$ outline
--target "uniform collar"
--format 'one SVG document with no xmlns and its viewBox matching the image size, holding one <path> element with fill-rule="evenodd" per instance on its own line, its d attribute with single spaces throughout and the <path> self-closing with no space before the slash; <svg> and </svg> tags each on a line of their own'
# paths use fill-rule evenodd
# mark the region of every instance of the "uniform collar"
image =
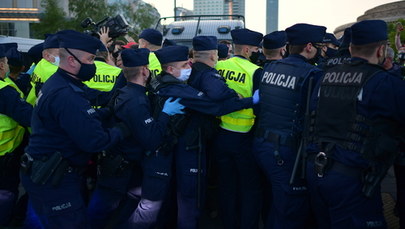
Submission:
<svg viewBox="0 0 405 229">
<path fill-rule="evenodd" d="M 57 71 L 58 74 L 60 75 L 69 82 L 72 83 L 77 86 L 82 87 L 84 86 L 83 82 L 74 78 L 70 75 L 69 74 L 68 72 L 60 68 L 58 68 Z"/>
<path fill-rule="evenodd" d="M 293 59 L 304 62 L 308 62 L 308 59 L 303 56 L 299 54 L 290 54 L 288 57 L 288 58 Z"/>
<path fill-rule="evenodd" d="M 198 71 L 200 71 L 208 69 L 212 69 L 213 68 L 209 66 L 204 63 L 200 62 L 195 62 L 192 66 L 192 68 Z"/>
<path fill-rule="evenodd" d="M 138 90 L 146 91 L 146 87 L 145 87 L 141 85 L 130 82 L 127 82 L 127 86 L 131 88 L 134 88 Z"/>
</svg>

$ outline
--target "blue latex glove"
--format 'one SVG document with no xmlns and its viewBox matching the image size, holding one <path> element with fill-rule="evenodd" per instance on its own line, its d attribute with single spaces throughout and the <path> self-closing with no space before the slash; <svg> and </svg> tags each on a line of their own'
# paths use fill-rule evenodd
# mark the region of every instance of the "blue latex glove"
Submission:
<svg viewBox="0 0 405 229">
<path fill-rule="evenodd" d="M 252 98 L 253 100 L 253 104 L 258 104 L 260 100 L 259 89 L 257 89 L 254 93 Z"/>
<path fill-rule="evenodd" d="M 185 108 L 186 107 L 178 102 L 182 99 L 178 98 L 175 100 L 173 100 L 173 97 L 171 97 L 166 100 L 163 108 L 162 111 L 170 116 L 177 114 L 184 114 L 184 111 L 181 110 Z"/>
<path fill-rule="evenodd" d="M 26 73 L 30 75 L 32 75 L 33 72 L 36 66 L 34 63 Z"/>
</svg>

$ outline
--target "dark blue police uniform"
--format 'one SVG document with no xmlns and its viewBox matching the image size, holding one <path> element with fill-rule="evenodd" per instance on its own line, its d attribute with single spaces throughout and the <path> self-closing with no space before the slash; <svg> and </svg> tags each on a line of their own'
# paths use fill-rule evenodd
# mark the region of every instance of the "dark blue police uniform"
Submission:
<svg viewBox="0 0 405 229">
<path fill-rule="evenodd" d="M 177 197 L 178 211 L 177 228 L 198 228 L 198 220 L 200 216 L 202 204 L 204 199 L 206 167 L 205 147 L 205 131 L 201 124 L 202 121 L 198 113 L 210 115 L 221 115 L 245 108 L 251 107 L 253 104 L 251 98 L 240 99 L 237 97 L 229 97 L 231 98 L 216 101 L 212 99 L 203 92 L 191 87 L 170 74 L 163 73 L 151 82 L 155 89 L 155 94 L 161 97 L 177 97 L 182 99 L 181 103 L 189 109 L 186 114 L 187 121 L 177 138 L 177 143 L 173 148 L 175 160 L 176 172 Z M 179 61 L 186 61 L 188 50 L 185 46 L 168 46 L 156 52 L 157 57 L 162 64 Z M 171 58 L 176 55 L 176 60 Z"/>
<path fill-rule="evenodd" d="M 321 70 L 309 64 L 306 58 L 297 54 L 291 54 L 286 58 L 267 65 L 262 74 L 260 82 L 260 111 L 253 145 L 255 158 L 257 162 L 266 175 L 267 181 L 271 183 L 272 191 L 272 201 L 271 216 L 266 224 L 266 228 L 307 228 L 309 221 L 309 196 L 304 181 L 298 180 L 290 185 L 290 179 L 293 169 L 301 138 L 304 123 L 304 112 L 306 108 L 306 99 L 311 92 L 309 86 L 317 82 L 322 74 Z M 303 45 L 312 42 L 321 42 L 325 33 L 326 27 L 304 24 L 296 24 L 286 30 L 290 45 Z"/>
<path fill-rule="evenodd" d="M 81 169 L 86 166 L 92 153 L 101 151 L 119 142 L 123 137 L 122 129 L 118 128 L 104 129 L 97 113 L 90 105 L 83 95 L 84 84 L 70 75 L 60 67 L 55 74 L 43 85 L 36 105 L 33 112 L 32 123 L 32 133 L 29 145 L 23 158 L 24 163 L 27 170 L 21 174 L 22 183 L 27 191 L 34 210 L 45 228 L 86 228 L 88 224 L 86 217 L 85 206 L 81 195 L 82 187 Z M 69 52 L 69 49 L 78 49 L 94 55 L 98 47 L 97 39 L 75 31 L 68 30 L 60 32 L 60 47 Z M 81 80 L 87 80 L 94 75 L 92 65 L 85 65 L 74 56 L 81 65 L 81 71 L 75 76 Z"/>
<path fill-rule="evenodd" d="M 97 187 L 92 197 L 88 210 L 91 221 L 92 228 L 102 228 L 107 222 L 112 213 L 120 204 L 123 205 L 121 212 L 129 211 L 133 214 L 128 218 L 123 217 L 124 222 L 119 222 L 123 228 L 150 228 L 155 222 L 163 200 L 167 193 L 171 176 L 171 155 L 160 154 L 156 152 L 164 138 L 169 118 L 168 114 L 161 112 L 156 120 L 152 116 L 149 100 L 146 94 L 146 89 L 144 86 L 128 82 L 127 86 L 119 90 L 119 95 L 115 98 L 114 114 L 117 121 L 126 123 L 132 135 L 127 140 L 116 146 L 107 150 L 112 156 L 121 155 L 125 163 L 116 164 L 113 172 L 105 171 L 108 168 L 100 167 L 100 174 Z M 146 49 L 127 49 L 122 52 L 123 63 L 125 67 L 147 66 L 148 62 L 149 51 Z M 128 198 L 136 198 L 135 202 L 139 202 L 138 207 L 130 206 L 124 202 L 135 203 L 124 198 L 128 195 Z M 101 160 L 117 160 L 108 157 Z"/>
<path fill-rule="evenodd" d="M 351 63 L 337 66 L 326 71 L 314 93 L 312 106 L 316 107 L 316 114 L 313 127 L 314 133 L 313 141 L 319 149 L 311 148 L 307 166 L 307 181 L 319 228 L 386 228 L 383 212 L 380 188 L 380 178 L 384 177 L 387 169 L 391 166 L 398 152 L 396 128 L 404 130 L 405 110 L 401 104 L 405 97 L 404 90 L 405 86 L 404 82 L 385 71 L 380 65 L 370 64 L 366 59 L 352 58 Z M 360 46 L 387 40 L 387 26 L 385 22 L 380 20 L 366 20 L 352 25 L 352 44 Z M 344 73 L 345 77 L 333 77 Z"/>
</svg>

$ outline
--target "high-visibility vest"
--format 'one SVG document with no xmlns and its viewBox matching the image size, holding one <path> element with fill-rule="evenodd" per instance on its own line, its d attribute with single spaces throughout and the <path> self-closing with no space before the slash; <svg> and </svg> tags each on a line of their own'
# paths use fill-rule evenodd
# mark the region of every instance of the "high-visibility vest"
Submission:
<svg viewBox="0 0 405 229">
<path fill-rule="evenodd" d="M 220 74 L 224 77 L 229 88 L 234 90 L 245 98 L 252 96 L 253 84 L 253 78 L 254 72 L 260 67 L 245 59 L 237 57 L 234 57 L 227 60 L 217 62 L 216 68 Z M 250 130 L 254 124 L 255 116 L 252 108 L 249 108 L 230 113 L 221 117 L 221 128 L 234 132 L 246 133 L 250 131 Z"/>
<path fill-rule="evenodd" d="M 122 70 L 119 68 L 108 64 L 102 61 L 94 61 L 94 62 L 96 66 L 96 72 L 94 77 L 88 81 L 84 82 L 88 87 L 102 91 L 106 92 L 111 91 L 114 86 L 117 79 Z"/>
<path fill-rule="evenodd" d="M 21 143 L 24 135 L 25 129 L 21 126 L 14 120 L 6 115 L 2 114 L 0 114 L 0 156 L 2 156 L 6 154 L 7 153 L 13 152 Z M 7 86 L 13 86 L 8 83 L 0 80 L 0 90 Z"/>
<path fill-rule="evenodd" d="M 159 74 L 160 74 L 162 70 L 161 65 L 157 57 L 156 57 L 155 53 L 151 52 L 150 51 L 149 58 L 149 69 L 151 72 L 151 77 L 154 78 Z"/>
<path fill-rule="evenodd" d="M 45 83 L 57 70 L 58 68 L 59 67 L 54 65 L 45 59 L 42 59 L 37 65 L 34 70 L 32 75 L 31 82 L 32 87 L 27 97 L 26 101 L 32 105 L 34 105 L 37 98 L 36 91 L 36 84 L 41 84 Z"/>
</svg>

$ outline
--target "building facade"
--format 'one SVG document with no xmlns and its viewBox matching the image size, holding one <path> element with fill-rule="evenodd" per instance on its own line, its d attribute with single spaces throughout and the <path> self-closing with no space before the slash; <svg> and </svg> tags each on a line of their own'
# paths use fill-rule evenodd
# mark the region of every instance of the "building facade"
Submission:
<svg viewBox="0 0 405 229">
<path fill-rule="evenodd" d="M 245 0 L 194 0 L 194 4 L 193 9 L 195 15 L 219 15 L 223 14 L 228 15 L 234 14 L 241 15 L 245 16 Z"/>
</svg>

